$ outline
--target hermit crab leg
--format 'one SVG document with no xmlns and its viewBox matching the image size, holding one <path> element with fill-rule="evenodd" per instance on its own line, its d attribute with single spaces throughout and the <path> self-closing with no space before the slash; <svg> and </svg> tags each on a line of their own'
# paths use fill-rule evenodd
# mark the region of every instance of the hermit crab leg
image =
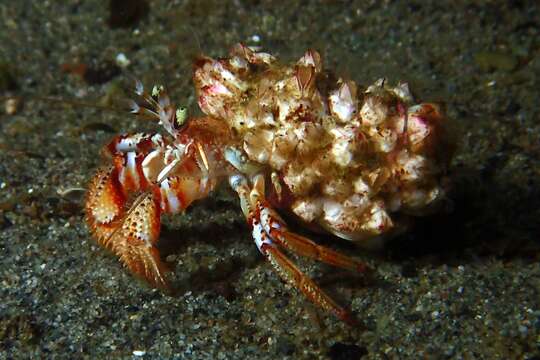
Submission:
<svg viewBox="0 0 540 360">
<path fill-rule="evenodd" d="M 254 187 L 250 190 L 244 177 L 240 175 L 234 175 L 230 177 L 230 183 L 233 188 L 239 195 L 242 209 L 252 229 L 252 236 L 259 250 L 269 261 L 283 280 L 300 290 L 308 299 L 322 308 L 333 313 L 339 318 L 347 323 L 354 324 L 354 320 L 346 309 L 340 306 L 294 264 L 280 250 L 276 245 L 283 245 L 282 241 L 272 235 L 272 231 L 267 231 L 269 224 L 269 214 L 270 208 L 262 205 L 264 201 L 262 194 L 264 194 L 263 181 L 262 177 L 255 176 Z M 310 251 L 300 251 L 301 254 L 315 258 L 319 257 L 309 255 Z M 289 247 L 292 251 L 301 246 L 294 245 Z M 272 218 L 270 222 L 277 224 L 277 218 Z M 267 214 L 261 215 L 261 208 Z M 281 235 L 273 231 L 274 234 Z"/>
<path fill-rule="evenodd" d="M 307 238 L 289 231 L 274 211 L 264 202 L 260 202 L 258 211 L 260 215 L 261 221 L 265 230 L 279 245 L 300 255 L 310 258 L 338 267 L 360 272 L 368 270 L 366 265 L 354 259 L 339 253 L 329 248 L 317 244 Z"/>
<path fill-rule="evenodd" d="M 274 245 L 268 239 L 264 239 L 266 235 L 263 230 L 260 233 L 263 238 L 261 248 L 261 253 L 262 251 L 284 281 L 297 288 L 311 301 L 325 310 L 333 313 L 340 319 L 350 324 L 356 324 L 351 315 L 347 310 L 340 306 L 306 275 L 300 270 Z"/>
<path fill-rule="evenodd" d="M 284 222 L 280 217 L 269 205 L 264 199 L 264 179 L 261 175 L 257 175 L 254 179 L 254 185 L 250 196 L 259 200 L 257 203 L 257 210 L 260 215 L 261 223 L 267 234 L 269 234 L 274 241 L 283 247 L 300 255 L 310 258 L 338 267 L 360 272 L 365 272 L 368 266 L 350 257 L 341 254 L 329 248 L 317 244 L 307 238 L 289 231 Z"/>
</svg>

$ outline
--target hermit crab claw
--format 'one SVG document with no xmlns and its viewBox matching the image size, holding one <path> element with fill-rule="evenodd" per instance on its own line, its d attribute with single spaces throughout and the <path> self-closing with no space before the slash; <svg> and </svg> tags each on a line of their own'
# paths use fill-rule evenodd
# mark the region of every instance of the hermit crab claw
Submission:
<svg viewBox="0 0 540 360">
<path fill-rule="evenodd" d="M 168 268 L 160 259 L 159 252 L 155 246 L 158 240 L 160 231 L 160 208 L 158 204 L 150 193 L 144 194 L 137 198 L 126 213 L 126 199 L 116 180 L 118 175 L 116 168 L 99 170 L 89 188 L 86 204 L 87 221 L 99 244 L 109 249 L 117 255 L 125 266 L 133 273 L 148 281 L 152 286 L 165 289 L 169 288 L 165 275 Z"/>
</svg>

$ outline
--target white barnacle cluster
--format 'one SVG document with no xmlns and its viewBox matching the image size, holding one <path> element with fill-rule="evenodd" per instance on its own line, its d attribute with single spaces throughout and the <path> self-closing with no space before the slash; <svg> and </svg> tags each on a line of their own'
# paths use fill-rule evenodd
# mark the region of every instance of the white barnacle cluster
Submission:
<svg viewBox="0 0 540 360">
<path fill-rule="evenodd" d="M 196 63 L 194 79 L 198 94 L 199 105 L 206 114 L 226 121 L 235 134 L 240 146 L 250 160 L 267 168 L 273 175 L 273 183 L 288 189 L 292 196 L 291 210 L 304 221 L 314 223 L 343 238 L 358 241 L 398 231 L 402 228 L 400 220 L 408 215 L 424 214 L 443 198 L 445 191 L 441 184 L 450 155 L 445 148 L 443 129 L 445 119 L 436 105 L 427 103 L 416 104 L 406 83 L 390 87 L 383 78 L 361 92 L 353 81 L 340 79 L 335 83 L 322 69 L 321 56 L 311 49 L 292 65 L 282 65 L 272 56 L 238 44 L 232 49 L 230 58 L 220 59 L 203 58 Z"/>
</svg>

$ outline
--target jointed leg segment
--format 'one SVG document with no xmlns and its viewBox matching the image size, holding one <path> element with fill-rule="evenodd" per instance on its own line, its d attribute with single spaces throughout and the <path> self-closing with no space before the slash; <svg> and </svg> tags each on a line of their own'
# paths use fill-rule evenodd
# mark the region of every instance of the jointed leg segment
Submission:
<svg viewBox="0 0 540 360">
<path fill-rule="evenodd" d="M 231 185 L 239 195 L 242 209 L 252 229 L 252 236 L 260 251 L 270 262 L 282 279 L 298 289 L 311 301 L 324 309 L 333 313 L 339 318 L 348 323 L 353 323 L 354 321 L 347 310 L 340 306 L 294 264 L 279 248 L 279 246 L 305 256 L 336 266 L 353 270 L 362 271 L 366 269 L 365 265 L 353 259 L 328 248 L 319 245 L 306 238 L 289 231 L 284 222 L 279 216 L 269 205 L 264 197 L 264 178 L 256 175 L 253 180 L 253 187 L 249 187 L 246 179 L 240 175 L 235 175 L 230 178 Z"/>
</svg>

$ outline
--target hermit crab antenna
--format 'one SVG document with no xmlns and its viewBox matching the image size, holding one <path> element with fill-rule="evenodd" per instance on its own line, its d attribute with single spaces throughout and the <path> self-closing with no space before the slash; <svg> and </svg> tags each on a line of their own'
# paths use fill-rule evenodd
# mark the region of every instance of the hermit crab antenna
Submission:
<svg viewBox="0 0 540 360">
<path fill-rule="evenodd" d="M 144 106 L 139 105 L 136 101 L 132 100 L 128 100 L 129 102 L 130 113 L 143 116 L 147 116 L 150 118 L 155 119 L 159 119 L 159 114 L 158 114 L 154 111 L 151 109 Z"/>
<path fill-rule="evenodd" d="M 154 99 L 154 93 L 157 91 L 159 94 L 159 89 L 163 89 L 163 86 L 155 86 L 152 90 L 152 94 L 149 94 L 146 90 L 145 92 L 144 86 L 140 80 L 136 80 L 135 87 L 135 94 L 142 98 L 151 108 L 156 109 L 159 107 L 159 103 Z"/>
<path fill-rule="evenodd" d="M 158 104 L 149 94 L 145 91 L 144 86 L 140 80 L 135 79 L 135 84 L 134 93 L 139 97 L 143 99 L 146 104 L 141 104 L 134 100 L 128 100 L 128 104 L 130 113 L 143 116 L 147 116 L 153 119 L 159 119 L 159 114 L 155 110 Z"/>
<path fill-rule="evenodd" d="M 142 82 L 140 80 L 136 79 L 135 82 L 135 92 L 138 96 L 142 96 L 144 92 L 144 86 Z"/>
<path fill-rule="evenodd" d="M 142 103 L 131 100 L 129 104 L 131 114 L 145 115 L 158 120 L 161 125 L 172 135 L 175 136 L 186 121 L 188 117 L 187 108 L 183 107 L 175 108 L 170 99 L 163 85 L 154 85 L 150 94 L 145 90 L 144 86 L 140 80 L 135 79 L 135 86 L 134 93 L 144 101 Z"/>
</svg>

